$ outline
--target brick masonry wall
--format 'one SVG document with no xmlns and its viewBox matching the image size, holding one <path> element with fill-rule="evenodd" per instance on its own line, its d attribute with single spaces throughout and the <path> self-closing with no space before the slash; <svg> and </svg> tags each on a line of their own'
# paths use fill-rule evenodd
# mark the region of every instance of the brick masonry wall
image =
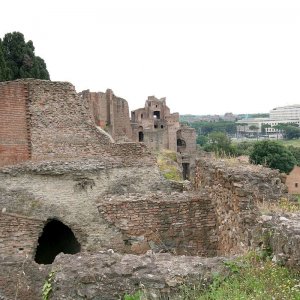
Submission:
<svg viewBox="0 0 300 300">
<path fill-rule="evenodd" d="M 103 128 L 104 128 L 109 121 L 110 116 L 109 115 L 109 102 L 106 96 L 106 93 L 98 92 L 91 92 L 88 90 L 86 90 L 82 92 L 81 91 L 80 95 L 84 101 L 86 101 L 88 104 L 89 109 L 90 113 L 94 120 L 96 124 L 97 125 Z"/>
<path fill-rule="evenodd" d="M 38 238 L 42 231 L 44 223 L 42 220 L 36 219 L 14 214 L 0 213 L 0 258 L 4 259 L 11 256 L 22 259 L 31 258 L 33 257 L 37 243 Z"/>
<path fill-rule="evenodd" d="M 129 115 L 129 109 L 127 101 L 114 95 L 112 100 L 113 102 L 113 118 L 111 122 L 113 127 L 113 136 L 117 142 L 118 141 L 127 140 L 127 141 L 131 140 L 132 131 L 131 130 Z"/>
<path fill-rule="evenodd" d="M 183 254 L 188 255 L 213 256 L 217 254 L 217 237 L 215 233 L 216 224 L 214 212 L 211 201 L 208 195 L 203 194 L 199 195 L 192 195 L 173 193 L 172 195 L 164 194 L 133 195 L 125 196 L 117 196 L 106 199 L 98 206 L 99 213 L 109 224 L 114 226 L 122 232 L 126 252 L 142 254 L 151 249 L 157 252 L 170 252 L 179 255 Z"/>
<path fill-rule="evenodd" d="M 46 161 L 96 158 L 113 165 L 150 164 L 154 164 L 154 159 L 145 147 L 131 143 L 125 143 L 121 145 L 117 143 L 112 143 L 109 137 L 96 128 L 89 111 L 87 101 L 79 97 L 71 83 L 28 79 L 9 82 L 0 84 L 0 159 L 0 167 L 30 159 L 34 161 Z M 124 109 L 128 113 L 128 106 L 120 104 Z"/>
<path fill-rule="evenodd" d="M 294 194 L 300 194 L 300 168 L 299 166 L 295 166 L 294 168 L 286 178 L 286 184 L 288 188 L 289 193 Z"/>
<path fill-rule="evenodd" d="M 62 82 L 56 82 L 37 80 L 28 81 L 29 87 L 31 122 L 32 156 L 33 160 L 43 160 L 81 157 L 104 156 L 110 156 L 105 150 L 105 145 L 110 143 L 108 137 L 98 131 L 95 126 L 88 111 L 87 103 L 80 100 L 74 88 L 70 83 Z"/>
<path fill-rule="evenodd" d="M 49 162 L 37 164 L 30 163 L 20 166 L 15 166 L 0 170 L 0 211 L 4 210 L 8 213 L 21 215 L 28 218 L 46 221 L 54 218 L 59 220 L 71 228 L 82 247 L 82 251 L 97 251 L 112 248 L 117 251 L 124 252 L 124 242 L 120 233 L 107 225 L 99 215 L 97 208 L 99 198 L 109 194 L 123 195 L 129 193 L 145 193 L 156 190 L 167 191 L 171 189 L 166 181 L 162 177 L 157 168 L 146 166 L 106 168 L 100 161 L 90 160 L 64 163 L 58 162 Z M 23 250 L 28 253 L 32 253 L 37 242 L 36 238 Z M 9 222 L 1 225 L 4 232 L 9 231 Z M 12 242 L 19 239 L 16 231 L 16 235 L 11 233 Z M 8 251 L 6 256 L 12 256 L 14 252 Z M 36 237 L 40 232 L 36 232 Z"/>
<path fill-rule="evenodd" d="M 287 191 L 286 187 L 281 181 L 281 177 L 278 171 L 265 168 L 261 166 L 255 166 L 236 161 L 228 160 L 217 160 L 207 156 L 203 156 L 197 160 L 195 172 L 195 184 L 198 190 L 204 190 L 211 195 L 216 218 L 218 242 L 218 250 L 220 255 L 225 255 L 238 254 L 248 250 L 252 239 L 252 232 L 257 224 L 259 213 L 256 204 L 263 201 L 278 201 L 281 197 L 286 195 Z"/>
<path fill-rule="evenodd" d="M 30 131 L 28 125 L 28 111 L 27 113 L 28 105 L 28 98 L 27 85 L 19 82 L 4 82 L 0 84 L 0 167 L 4 165 L 18 163 L 30 159 Z"/>
<path fill-rule="evenodd" d="M 96 125 L 106 129 L 116 141 L 130 141 L 132 134 L 129 117 L 129 109 L 127 101 L 121 98 L 115 96 L 112 91 L 108 89 L 105 93 L 99 92 L 98 93 L 87 90 L 79 94 L 83 101 L 87 101 L 90 113 Z"/>
</svg>

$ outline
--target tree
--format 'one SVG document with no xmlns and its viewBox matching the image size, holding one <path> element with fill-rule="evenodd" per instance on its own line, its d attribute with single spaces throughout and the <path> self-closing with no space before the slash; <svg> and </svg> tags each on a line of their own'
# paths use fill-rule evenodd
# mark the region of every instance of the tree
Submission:
<svg viewBox="0 0 300 300">
<path fill-rule="evenodd" d="M 284 127 L 285 137 L 287 139 L 296 139 L 300 137 L 300 128 L 290 125 L 288 125 Z"/>
<path fill-rule="evenodd" d="M 207 137 L 203 135 L 198 135 L 196 140 L 197 144 L 198 144 L 203 147 L 205 145 L 208 143 L 208 137 Z"/>
<path fill-rule="evenodd" d="M 288 145 L 288 150 L 292 153 L 296 160 L 298 166 L 300 166 L 300 149 L 299 147 L 295 147 L 291 145 L 289 147 Z"/>
<path fill-rule="evenodd" d="M 291 152 L 282 145 L 274 141 L 270 141 L 260 141 L 255 143 L 249 157 L 251 164 L 259 164 L 267 166 L 274 169 L 278 169 L 282 172 L 289 173 L 297 163 L 295 158 Z"/>
<path fill-rule="evenodd" d="M 259 127 L 256 125 L 250 125 L 249 128 L 250 130 L 256 132 L 256 136 L 258 139 L 258 133 Z"/>
<path fill-rule="evenodd" d="M 0 52 L 0 81 L 11 80 L 22 78 L 32 78 L 45 79 L 49 80 L 50 78 L 46 65 L 43 59 L 42 59 L 34 54 L 35 49 L 32 41 L 25 42 L 24 35 L 19 32 L 15 32 L 11 33 L 7 33 L 4 37 L 1 43 Z"/>
<path fill-rule="evenodd" d="M 225 133 L 221 132 L 212 132 L 209 136 L 209 144 L 204 145 L 204 150 L 210 152 L 214 152 L 219 155 L 235 155 L 236 153 L 235 148 L 231 145 L 231 140 Z"/>
<path fill-rule="evenodd" d="M 0 81 L 8 80 L 9 78 L 9 70 L 6 64 L 5 58 L 4 56 L 2 44 L 2 40 L 0 38 Z"/>
</svg>

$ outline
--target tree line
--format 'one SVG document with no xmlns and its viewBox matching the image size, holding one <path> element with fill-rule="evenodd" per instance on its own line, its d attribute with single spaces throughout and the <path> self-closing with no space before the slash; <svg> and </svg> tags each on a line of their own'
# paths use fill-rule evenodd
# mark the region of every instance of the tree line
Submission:
<svg viewBox="0 0 300 300">
<path fill-rule="evenodd" d="M 281 172 L 289 173 L 294 167 L 296 165 L 300 166 L 300 148 L 291 146 L 287 147 L 276 141 L 264 140 L 263 141 L 251 142 L 232 143 L 230 138 L 225 134 L 221 132 L 214 132 L 210 134 L 209 138 L 205 137 L 207 139 L 205 144 L 202 147 L 203 150 L 209 152 L 213 152 L 220 157 L 233 157 L 243 155 L 249 156 L 250 163 L 255 164 L 260 164 L 272 168 L 277 169 Z"/>
<path fill-rule="evenodd" d="M 45 61 L 40 57 L 35 55 L 35 49 L 32 41 L 25 42 L 24 35 L 19 32 L 6 33 L 3 39 L 0 38 L 0 81 L 5 81 L 18 79 L 23 78 L 50 79 L 49 73 Z"/>
</svg>

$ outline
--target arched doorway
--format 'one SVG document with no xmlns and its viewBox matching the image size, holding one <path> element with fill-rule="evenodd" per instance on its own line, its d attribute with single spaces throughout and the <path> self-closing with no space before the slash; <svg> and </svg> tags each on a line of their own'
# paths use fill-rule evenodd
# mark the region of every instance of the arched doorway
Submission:
<svg viewBox="0 0 300 300">
<path fill-rule="evenodd" d="M 51 264 L 54 260 L 57 255 L 62 252 L 66 254 L 74 254 L 80 252 L 81 247 L 74 234 L 70 228 L 61 222 L 55 219 L 52 219 L 46 224 L 41 235 L 38 240 L 38 245 L 36 251 L 35 257 L 35 261 L 40 264 Z"/>
</svg>

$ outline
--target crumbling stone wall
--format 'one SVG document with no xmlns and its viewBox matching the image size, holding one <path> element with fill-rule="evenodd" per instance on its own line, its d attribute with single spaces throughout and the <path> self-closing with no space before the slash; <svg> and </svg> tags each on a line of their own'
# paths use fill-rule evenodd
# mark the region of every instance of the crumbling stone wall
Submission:
<svg viewBox="0 0 300 300">
<path fill-rule="evenodd" d="M 270 255 L 273 261 L 280 263 L 278 264 L 286 265 L 295 269 L 300 269 L 300 217 L 299 213 L 291 213 L 281 214 L 272 212 L 274 213 L 265 214 L 259 217 L 257 225 L 255 228 L 252 241 L 252 246 L 263 251 L 266 255 Z"/>
<path fill-rule="evenodd" d="M 123 299 L 124 295 L 133 293 L 138 290 L 142 289 L 145 293 L 148 299 L 183 299 L 177 295 L 181 285 L 191 286 L 201 284 L 206 284 L 211 281 L 213 274 L 225 274 L 224 258 L 206 258 L 183 256 L 173 256 L 169 254 L 154 254 L 150 252 L 144 255 L 139 256 L 135 255 L 119 255 L 110 251 L 87 256 L 83 255 L 79 260 L 70 256 L 60 255 L 54 263 L 53 268 L 58 270 L 55 276 L 55 281 L 53 285 L 53 299 L 60 299 L 64 296 L 68 299 L 103 299 L 108 300 Z M 86 266 L 92 266 L 87 269 Z"/>
<path fill-rule="evenodd" d="M 2 168 L 0 172 L 0 210 L 10 214 L 18 214 L 27 218 L 40 220 L 44 223 L 50 219 L 57 219 L 65 224 L 72 230 L 80 244 L 83 251 L 95 251 L 112 248 L 123 253 L 125 248 L 122 234 L 107 224 L 100 216 L 97 210 L 98 199 L 108 194 L 122 195 L 129 193 L 143 193 L 148 191 L 159 190 L 167 192 L 171 189 L 170 185 L 160 174 L 158 169 L 152 166 L 142 165 L 127 167 L 105 165 L 101 160 L 85 160 L 81 161 L 31 163 L 10 167 Z M 24 245 L 24 252 L 29 253 L 32 260 L 38 238 L 42 231 L 39 226 L 29 226 L 28 239 Z M 11 231 L 10 236 L 12 245 L 19 237 L 19 232 Z M 1 255 L 11 256 L 15 254 L 5 246 Z M 9 221 L 2 225 L 3 232 L 10 232 Z"/>
<path fill-rule="evenodd" d="M 138 161 L 147 164 L 153 164 L 154 160 L 145 146 L 132 143 L 126 143 L 122 144 L 112 143 L 109 137 L 96 128 L 88 110 L 88 103 L 79 98 L 74 88 L 70 83 L 41 80 L 25 79 L 0 84 L 0 95 L 1 99 L 0 110 L 1 123 L 0 132 L 0 166 L 6 165 L 27 160 L 40 161 L 66 160 L 96 157 L 107 163 L 116 164 L 125 164 L 129 165 Z M 128 117 L 128 107 L 119 99 L 112 98 L 116 104 L 112 104 L 115 110 L 127 111 L 124 115 Z M 129 118 L 127 118 L 128 125 L 126 131 L 129 127 Z"/>
<path fill-rule="evenodd" d="M 4 213 L 0 213 L 0 237 L 1 241 L 0 246 L 0 258 L 3 259 L 10 256 L 18 257 L 24 259 L 27 257 L 32 257 L 34 254 L 34 246 L 36 246 L 38 237 L 43 227 L 43 221 L 36 219 L 27 217 L 20 215 Z"/>
<path fill-rule="evenodd" d="M 19 82 L 2 82 L 0 85 L 0 167 L 4 165 L 18 163 L 29 159 L 31 154 L 30 131 L 28 116 L 28 92 L 26 84 Z"/>
<path fill-rule="evenodd" d="M 199 190 L 203 189 L 211 195 L 216 217 L 216 228 L 218 239 L 218 250 L 220 255 L 239 254 L 251 248 L 252 232 L 256 225 L 259 214 L 256 204 L 263 201 L 276 201 L 287 194 L 286 186 L 281 182 L 280 175 L 278 171 L 260 166 L 254 166 L 237 161 L 227 160 L 217 160 L 211 157 L 203 156 L 198 159 L 196 163 L 195 185 Z"/>
<path fill-rule="evenodd" d="M 89 110 L 92 117 L 96 125 L 108 131 L 111 135 L 116 141 L 130 141 L 132 136 L 129 118 L 129 109 L 128 104 L 126 100 L 119 97 L 115 96 L 112 90 L 108 89 L 105 93 L 99 92 L 98 93 L 87 90 L 80 93 L 81 98 L 88 103 Z"/>
<path fill-rule="evenodd" d="M 112 226 L 121 231 L 126 246 L 125 251 L 131 253 L 144 253 L 150 249 L 156 252 L 170 252 L 178 255 L 182 254 L 189 255 L 212 256 L 216 255 L 217 251 L 216 220 L 211 200 L 209 195 L 203 194 L 171 193 L 172 195 L 161 193 L 151 193 L 143 195 L 111 196 L 101 200 L 98 209 L 101 216 Z"/>
<path fill-rule="evenodd" d="M 42 298 L 42 288 L 49 273 L 54 272 L 50 299 L 101 299 L 110 300 L 123 299 L 125 294 L 130 294 L 142 288 L 146 292 L 148 299 L 181 299 L 176 297 L 178 290 L 182 284 L 191 286 L 202 283 L 206 284 L 211 281 L 213 274 L 226 274 L 226 268 L 224 264 L 225 258 L 206 258 L 183 256 L 173 256 L 169 254 L 156 254 L 149 252 L 144 255 L 121 255 L 109 250 L 91 254 L 81 253 L 74 255 L 59 254 L 51 266 L 39 265 L 31 261 L 0 260 L 0 295 L 1 299 L 9 300 L 13 299 L 38 300 Z M 12 276 L 8 276 L 11 272 Z"/>
<path fill-rule="evenodd" d="M 72 84 L 64 82 L 56 82 L 37 80 L 29 80 L 28 85 L 30 104 L 30 110 L 31 119 L 30 119 L 32 151 L 32 160 L 41 160 L 58 159 L 74 157 L 108 156 L 105 150 L 105 145 L 110 143 L 108 137 L 98 132 L 89 115 L 86 103 L 80 100 Z"/>
</svg>

